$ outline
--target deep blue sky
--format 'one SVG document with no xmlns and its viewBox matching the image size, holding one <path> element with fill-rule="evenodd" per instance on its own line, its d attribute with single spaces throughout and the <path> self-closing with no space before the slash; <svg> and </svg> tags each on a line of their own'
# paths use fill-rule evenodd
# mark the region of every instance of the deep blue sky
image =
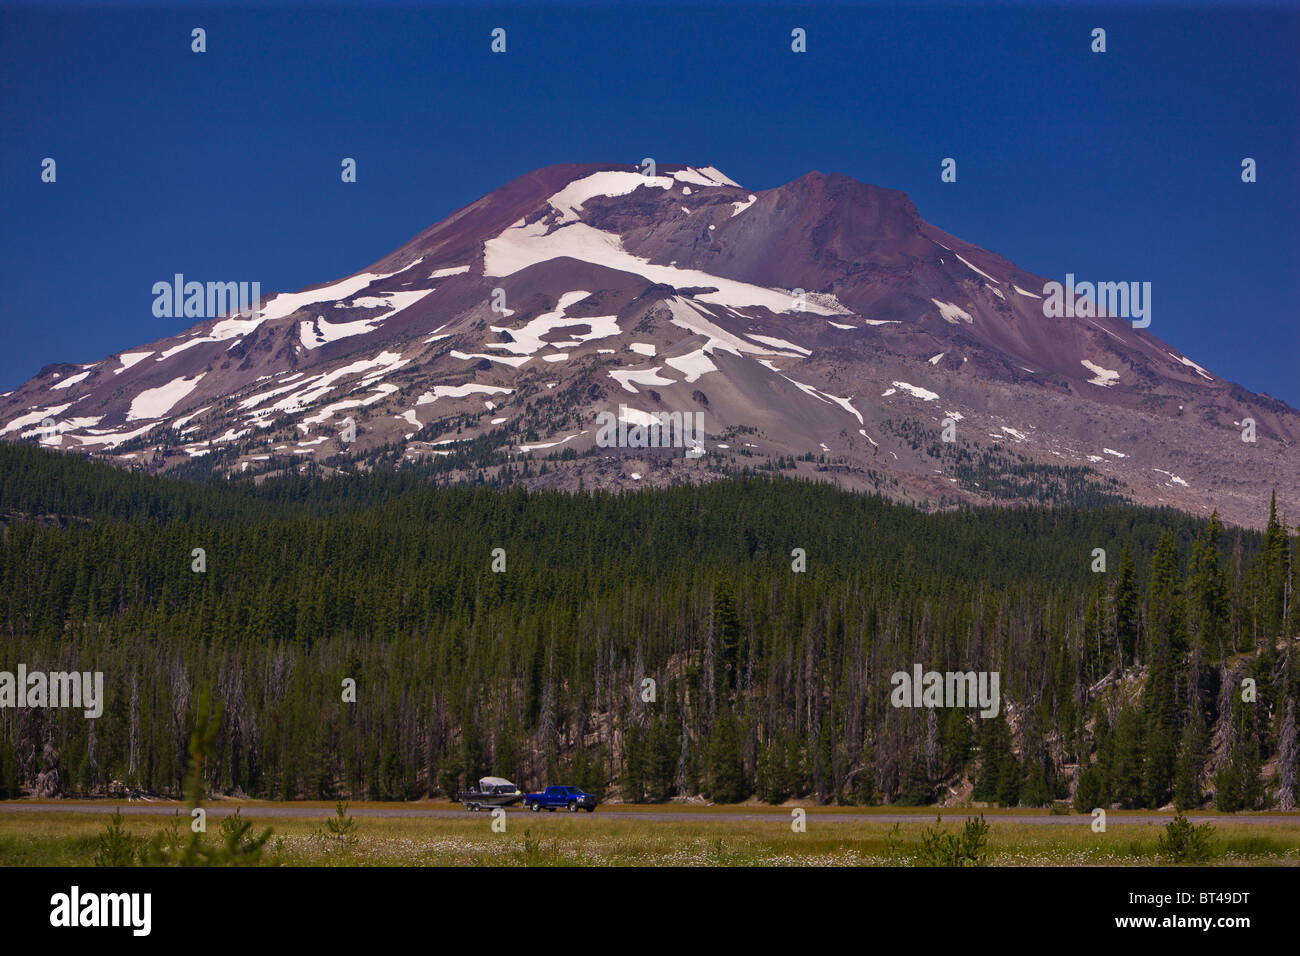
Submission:
<svg viewBox="0 0 1300 956">
<path fill-rule="evenodd" d="M 0 264 L 0 388 L 13 388 L 50 361 L 87 361 L 179 331 L 187 321 L 153 318 L 151 286 L 179 271 L 196 280 L 261 280 L 263 292 L 290 291 L 357 271 L 463 204 L 536 167 L 569 160 L 713 164 L 752 190 L 777 186 L 811 170 L 836 171 L 909 193 L 926 220 L 1045 276 L 1153 282 L 1153 332 L 1217 373 L 1300 406 L 1300 182 L 1300 14 L 1296 6 L 1124 7 L 934 4 L 895 6 L 637 4 L 583 6 L 221 5 L 0 7 L 0 212 L 4 241 Z M 489 54 L 489 32 L 497 25 L 508 29 L 508 53 Z M 40 183 L 40 161 L 48 155 L 58 161 L 58 183 Z M 340 183 L 340 160 L 358 159 L 359 183 Z M 792 27 L 808 30 L 809 53 L 790 53 Z M 208 53 L 189 52 L 193 26 L 208 29 Z M 1088 51 L 1094 26 L 1107 28 L 1109 53 Z M 940 183 L 940 160 L 958 159 L 958 183 Z M 1245 155 L 1259 162 L 1258 183 L 1239 181 Z"/>
</svg>

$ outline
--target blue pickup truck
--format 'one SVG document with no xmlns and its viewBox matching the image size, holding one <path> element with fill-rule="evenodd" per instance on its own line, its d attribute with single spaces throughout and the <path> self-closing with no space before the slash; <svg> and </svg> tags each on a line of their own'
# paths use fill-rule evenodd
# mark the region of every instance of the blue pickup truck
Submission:
<svg viewBox="0 0 1300 956">
<path fill-rule="evenodd" d="M 597 797 L 573 786 L 549 786 L 543 792 L 526 794 L 524 801 L 529 810 L 537 813 L 543 809 L 553 812 L 563 807 L 574 813 L 582 809 L 592 813 L 599 801 Z"/>
</svg>

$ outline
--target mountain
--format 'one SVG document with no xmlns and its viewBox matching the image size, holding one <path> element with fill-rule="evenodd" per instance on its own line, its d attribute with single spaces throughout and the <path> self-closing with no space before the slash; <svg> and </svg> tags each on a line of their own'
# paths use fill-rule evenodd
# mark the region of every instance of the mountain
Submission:
<svg viewBox="0 0 1300 956">
<path fill-rule="evenodd" d="M 300 291 L 270 295 L 254 310 L 205 319 L 171 338 L 130 348 L 94 364 L 54 364 L 0 399 L 0 438 L 28 439 L 150 470 L 260 476 L 317 467 L 352 470 L 386 459 L 424 464 L 441 479 L 501 479 L 536 486 L 613 488 L 704 481 L 744 469 L 783 471 L 932 507 L 984 501 L 1093 501 L 1119 497 L 1257 525 L 1273 488 L 1284 514 L 1300 515 L 1300 414 L 1284 403 L 1228 382 L 1129 320 L 1070 302 L 1072 315 L 1054 314 L 1046 279 L 925 222 L 903 193 L 816 171 L 775 189 L 748 191 L 713 167 L 661 166 L 651 175 L 615 164 L 567 164 L 536 170 L 465 206 L 357 274 Z M 604 446 L 605 439 L 634 443 L 657 412 L 703 425 L 702 450 Z M 1254 420 L 1255 442 L 1242 441 L 1246 419 Z"/>
</svg>

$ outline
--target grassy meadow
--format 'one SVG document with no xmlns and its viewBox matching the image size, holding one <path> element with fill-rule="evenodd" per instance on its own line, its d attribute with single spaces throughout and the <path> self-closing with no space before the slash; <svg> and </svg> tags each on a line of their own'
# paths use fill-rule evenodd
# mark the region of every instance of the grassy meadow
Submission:
<svg viewBox="0 0 1300 956">
<path fill-rule="evenodd" d="M 805 832 L 792 832 L 790 811 L 746 808 L 603 807 L 593 814 L 507 812 L 504 832 L 493 832 L 491 815 L 465 813 L 463 817 L 356 817 L 353 844 L 327 831 L 326 819 L 336 814 L 333 805 L 319 804 L 319 817 L 259 817 L 259 803 L 242 803 L 240 815 L 258 830 L 274 828 L 261 863 L 285 866 L 885 866 L 945 865 L 925 848 L 959 840 L 965 821 L 945 818 L 937 827 L 933 810 L 897 824 L 820 808 L 808 811 Z M 1077 815 L 1049 825 L 1022 822 L 1036 811 L 999 812 L 985 811 L 988 833 L 962 865 L 1019 866 L 1135 866 L 1198 861 L 1170 857 L 1159 841 L 1166 827 L 1158 823 L 1123 823 L 1125 813 L 1111 812 L 1107 833 L 1092 832 L 1090 817 Z M 103 814 L 51 809 L 0 815 L 0 866 L 92 866 L 114 806 L 106 804 Z M 1216 822 L 1199 860 L 1210 865 L 1300 865 L 1300 816 L 1274 816 L 1266 822 Z M 122 825 L 127 833 L 143 842 L 168 824 L 176 807 L 170 804 L 155 815 L 125 815 Z M 213 814 L 206 838 L 216 843 L 219 819 Z M 180 829 L 188 835 L 188 812 L 181 806 Z M 351 810 L 411 805 L 358 804 Z"/>
</svg>

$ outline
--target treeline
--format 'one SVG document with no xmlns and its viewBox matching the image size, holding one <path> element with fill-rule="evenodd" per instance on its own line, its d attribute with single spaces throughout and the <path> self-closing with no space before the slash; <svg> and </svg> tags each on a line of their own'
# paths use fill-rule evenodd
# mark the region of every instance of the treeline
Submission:
<svg viewBox="0 0 1300 956">
<path fill-rule="evenodd" d="M 7 523 L 0 553 L 0 669 L 103 671 L 104 715 L 88 721 L 79 710 L 0 708 L 0 792 L 105 792 L 117 786 L 180 795 L 194 702 L 206 686 L 224 707 L 206 778 L 212 789 L 258 797 L 390 799 L 449 793 L 491 771 L 529 787 L 562 781 L 649 802 L 700 793 L 718 801 L 816 796 L 826 801 L 927 803 L 957 795 L 1011 805 L 1074 798 L 1077 805 L 1266 807 L 1294 801 L 1298 676 L 1295 540 L 1275 513 L 1262 536 L 1170 511 L 1127 507 L 982 509 L 929 514 L 821 484 L 750 478 L 617 495 L 432 487 L 415 472 L 199 485 L 118 471 L 34 448 L 0 446 L 0 512 Z M 894 708 L 889 677 L 920 663 L 928 670 L 999 672 L 1002 705 L 995 719 L 964 709 Z"/>
</svg>

